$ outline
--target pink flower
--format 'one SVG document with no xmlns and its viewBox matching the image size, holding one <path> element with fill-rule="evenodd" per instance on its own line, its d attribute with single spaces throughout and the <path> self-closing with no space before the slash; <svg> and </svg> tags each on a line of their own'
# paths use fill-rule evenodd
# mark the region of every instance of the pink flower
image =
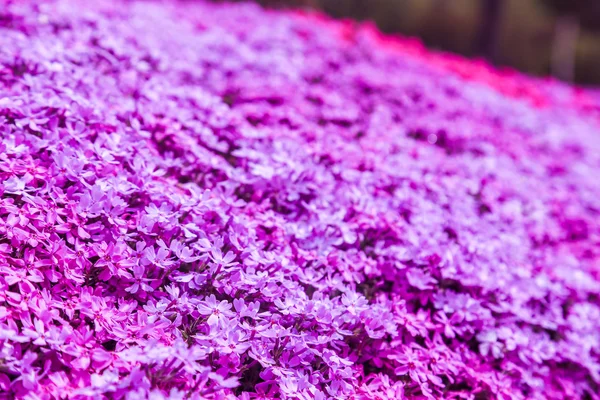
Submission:
<svg viewBox="0 0 600 400">
<path fill-rule="evenodd" d="M 28 321 L 24 321 L 24 325 L 23 334 L 33 340 L 33 344 L 40 346 L 46 345 L 46 329 L 43 322 L 38 319 L 34 319 L 33 324 Z"/>
<path fill-rule="evenodd" d="M 197 308 L 201 315 L 208 316 L 207 323 L 211 326 L 218 325 L 216 324 L 223 325 L 228 318 L 234 314 L 229 310 L 233 307 L 228 301 L 224 300 L 219 302 L 213 294 L 206 299 L 198 304 Z"/>
<path fill-rule="evenodd" d="M 388 356 L 388 358 L 398 361 L 399 366 L 395 368 L 394 373 L 398 375 L 409 375 L 412 380 L 417 383 L 422 383 L 427 381 L 425 366 L 421 362 L 418 357 L 415 353 L 411 351 L 407 351 L 406 353 L 393 355 Z"/>
<path fill-rule="evenodd" d="M 124 290 L 132 294 L 138 293 L 139 288 L 145 292 L 153 292 L 154 290 L 152 286 L 151 286 L 146 282 L 152 282 L 153 279 L 145 278 L 145 268 L 139 265 L 133 266 L 133 277 L 134 283 L 130 286 Z"/>
</svg>

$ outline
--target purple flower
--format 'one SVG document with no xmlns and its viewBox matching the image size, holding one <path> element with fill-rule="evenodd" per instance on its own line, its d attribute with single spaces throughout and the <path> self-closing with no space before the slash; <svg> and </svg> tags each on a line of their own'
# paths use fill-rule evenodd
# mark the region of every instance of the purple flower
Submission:
<svg viewBox="0 0 600 400">
<path fill-rule="evenodd" d="M 491 355 L 495 358 L 501 358 L 503 354 L 503 348 L 502 344 L 498 341 L 498 337 L 496 331 L 490 330 L 481 333 L 477 335 L 477 339 L 480 341 L 479 350 L 483 356 Z"/>
<path fill-rule="evenodd" d="M 234 314 L 229 310 L 233 307 L 228 301 L 224 300 L 219 302 L 213 294 L 205 300 L 199 303 L 197 307 L 198 310 L 201 315 L 208 316 L 207 323 L 211 326 L 218 325 L 216 324 L 222 325 L 229 319 L 227 318 Z"/>
<path fill-rule="evenodd" d="M 145 278 L 145 267 L 137 265 L 133 267 L 133 284 L 129 287 L 124 290 L 132 294 L 138 293 L 139 288 L 145 292 L 152 292 L 154 291 L 153 287 L 146 282 L 152 282 L 153 279 Z"/>
<path fill-rule="evenodd" d="M 166 268 L 172 264 L 169 258 L 170 250 L 161 246 L 157 251 L 154 247 L 146 247 L 143 252 L 143 255 L 141 260 L 142 264 L 155 267 L 161 268 Z"/>
</svg>

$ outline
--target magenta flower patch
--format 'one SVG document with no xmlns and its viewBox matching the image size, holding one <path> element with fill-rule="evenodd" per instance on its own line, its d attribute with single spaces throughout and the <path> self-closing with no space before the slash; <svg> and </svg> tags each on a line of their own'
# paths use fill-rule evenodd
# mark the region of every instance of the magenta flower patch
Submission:
<svg viewBox="0 0 600 400">
<path fill-rule="evenodd" d="M 600 106 L 595 93 L 493 70 L 483 64 L 428 52 L 413 42 L 383 37 L 370 27 L 357 27 L 306 14 L 265 11 L 253 5 L 212 5 L 204 2 L 100 1 L 53 0 L 46 2 L 3 2 L 0 18 L 0 392 L 5 398 L 44 399 L 600 399 Z"/>
</svg>

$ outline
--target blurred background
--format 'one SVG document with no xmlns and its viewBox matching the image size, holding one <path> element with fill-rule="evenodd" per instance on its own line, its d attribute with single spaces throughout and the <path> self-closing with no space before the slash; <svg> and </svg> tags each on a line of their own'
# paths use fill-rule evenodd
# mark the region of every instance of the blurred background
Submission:
<svg viewBox="0 0 600 400">
<path fill-rule="evenodd" d="M 470 57 L 484 57 L 496 65 L 512 67 L 527 73 L 537 75 L 551 75 L 586 86 L 600 85 L 600 0 L 255 0 L 265 6 L 277 8 L 292 7 L 319 9 L 336 18 L 350 18 L 358 20 L 373 20 L 383 32 L 419 37 L 430 48 L 454 52 Z"/>
</svg>

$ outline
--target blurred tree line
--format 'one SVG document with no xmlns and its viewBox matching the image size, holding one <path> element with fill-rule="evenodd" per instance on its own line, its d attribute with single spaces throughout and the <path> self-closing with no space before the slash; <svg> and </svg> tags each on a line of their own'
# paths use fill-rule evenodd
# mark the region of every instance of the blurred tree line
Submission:
<svg viewBox="0 0 600 400">
<path fill-rule="evenodd" d="M 571 80 L 588 85 L 600 85 L 600 0 L 256 0 L 266 6 L 275 7 L 304 7 L 320 9 L 337 18 L 351 18 L 359 20 L 373 20 L 385 32 L 420 37 L 429 47 L 463 54 L 470 57 L 482 56 L 499 65 L 512 67 L 532 74 L 543 75 L 553 74 L 564 80 Z"/>
</svg>

